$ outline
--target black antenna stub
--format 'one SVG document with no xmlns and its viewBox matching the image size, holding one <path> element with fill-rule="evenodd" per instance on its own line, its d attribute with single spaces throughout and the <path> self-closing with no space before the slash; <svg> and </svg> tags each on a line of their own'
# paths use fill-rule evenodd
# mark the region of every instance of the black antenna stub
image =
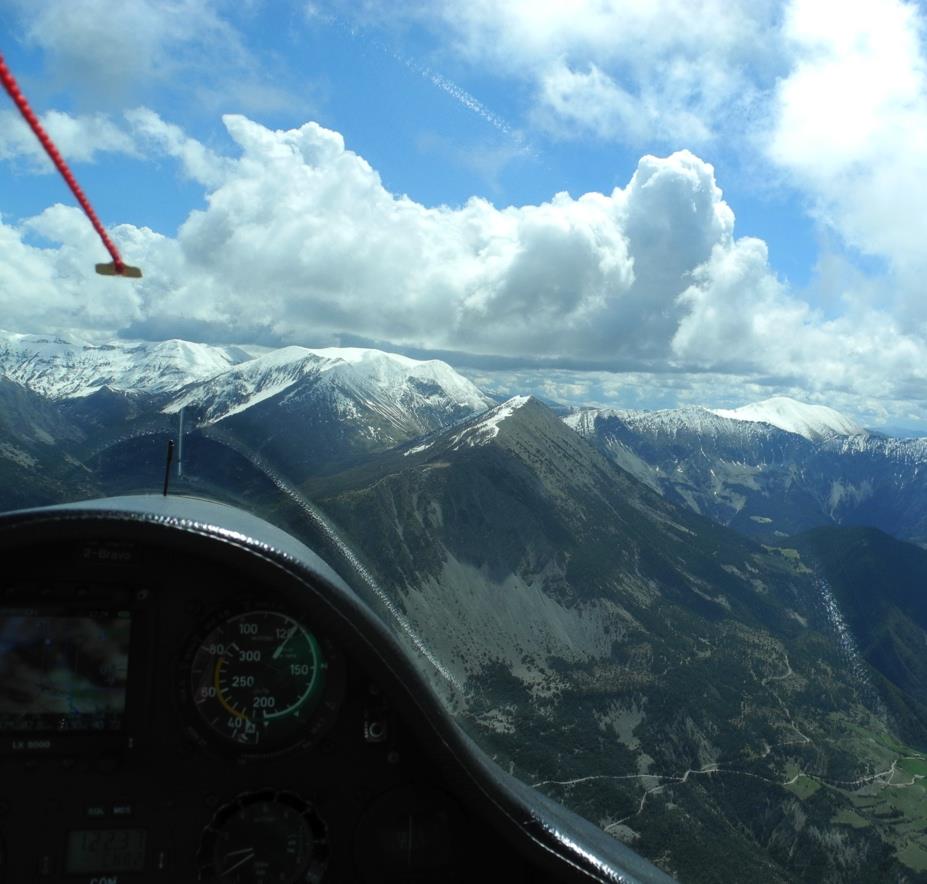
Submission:
<svg viewBox="0 0 927 884">
<path fill-rule="evenodd" d="M 163 489 L 163 495 L 167 497 L 170 474 L 170 468 L 173 460 L 174 448 L 174 439 L 168 440 L 164 478 Z"/>
</svg>

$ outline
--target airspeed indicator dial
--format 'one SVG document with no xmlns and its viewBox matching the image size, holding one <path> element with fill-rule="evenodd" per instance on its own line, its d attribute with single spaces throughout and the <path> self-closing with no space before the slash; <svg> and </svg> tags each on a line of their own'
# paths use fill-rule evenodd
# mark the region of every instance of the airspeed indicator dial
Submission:
<svg viewBox="0 0 927 884">
<path fill-rule="evenodd" d="M 323 714 L 329 678 L 329 661 L 317 637 L 301 623 L 284 613 L 270 610 L 251 610 L 222 619 L 196 644 L 188 670 L 189 697 L 197 714 L 199 729 L 204 725 L 210 734 L 244 750 L 263 753 L 279 751 L 305 741 L 317 730 L 319 713 Z"/>
</svg>

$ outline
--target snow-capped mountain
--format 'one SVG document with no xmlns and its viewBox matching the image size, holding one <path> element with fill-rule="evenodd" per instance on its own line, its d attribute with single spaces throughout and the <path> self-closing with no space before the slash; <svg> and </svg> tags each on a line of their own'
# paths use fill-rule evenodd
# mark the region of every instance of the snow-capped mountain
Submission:
<svg viewBox="0 0 927 884">
<path fill-rule="evenodd" d="M 922 439 L 894 439 L 868 432 L 838 412 L 822 406 L 811 406 L 781 397 L 730 411 L 691 407 L 651 412 L 582 409 L 564 417 L 565 422 L 590 440 L 620 466 L 661 494 L 721 523 L 772 542 L 797 531 L 825 524 L 870 524 L 906 539 L 927 540 L 927 442 Z"/>
<path fill-rule="evenodd" d="M 835 410 L 826 406 L 808 404 L 786 397 L 774 397 L 734 409 L 716 409 L 712 412 L 721 417 L 750 422 L 765 423 L 791 433 L 797 434 L 813 441 L 838 436 L 860 435 L 866 431 L 853 421 Z"/>
<path fill-rule="evenodd" d="M 444 443 L 445 450 L 457 450 L 461 448 L 478 446 L 487 444 L 498 436 L 503 423 L 517 411 L 533 400 L 531 396 L 516 396 L 462 423 Z M 403 455 L 407 457 L 433 448 L 438 443 L 436 439 L 427 438 L 422 442 L 404 451 Z"/>
<path fill-rule="evenodd" d="M 235 364 L 253 358 L 241 348 L 213 346 L 178 340 L 155 342 L 116 341 L 96 344 L 77 335 L 47 336 L 0 331 L 0 374 L 52 399 L 84 397 L 104 388 L 127 392 L 160 393 L 173 392 L 188 384 L 214 376 Z"/>
<path fill-rule="evenodd" d="M 733 409 L 714 409 L 698 406 L 652 411 L 638 411 L 607 409 L 578 409 L 564 418 L 568 425 L 586 436 L 596 418 L 616 417 L 641 430 L 669 434 L 681 432 L 696 432 L 716 438 L 736 438 L 743 441 L 761 436 L 769 437 L 769 427 L 800 436 L 810 441 L 818 441 L 835 437 L 867 435 L 867 431 L 849 418 L 828 406 L 806 404 L 787 397 L 775 397 Z M 738 426 L 735 422 L 760 426 Z"/>
<path fill-rule="evenodd" d="M 346 464 L 420 436 L 442 430 L 490 407 L 495 403 L 445 363 L 437 360 L 422 361 L 373 349 L 353 348 L 310 349 L 292 346 L 265 353 L 184 388 L 161 407 L 167 416 L 184 408 L 189 426 L 199 427 L 215 439 L 232 440 L 290 475 L 307 475 L 340 464 Z"/>
<path fill-rule="evenodd" d="M 296 400 L 309 384 L 318 396 L 328 397 L 333 407 L 346 419 L 357 417 L 363 409 L 373 412 L 383 421 L 413 433 L 424 433 L 436 428 L 436 418 L 445 413 L 453 420 L 463 415 L 483 410 L 493 404 L 478 388 L 439 360 L 419 361 L 400 355 L 364 348 L 335 348 L 313 349 L 290 346 L 261 355 L 187 388 L 163 409 L 169 414 L 183 407 L 195 410 L 202 422 L 216 423 L 276 397 L 281 405 Z"/>
<path fill-rule="evenodd" d="M 567 425 L 584 435 L 590 435 L 599 421 L 615 419 L 643 433 L 657 434 L 669 438 L 694 432 L 710 438 L 731 440 L 740 445 L 757 438 L 767 438 L 778 433 L 780 429 L 769 423 L 739 420 L 704 407 L 688 406 L 680 408 L 649 411 L 640 411 L 594 408 L 577 409 L 563 418 Z"/>
<path fill-rule="evenodd" d="M 440 360 L 421 361 L 372 349 L 354 348 L 309 349 L 295 346 L 260 352 L 238 347 L 218 347 L 182 341 L 97 343 L 75 335 L 52 337 L 0 332 L 0 374 L 55 403 L 86 429 L 98 449 L 159 433 L 176 433 L 175 413 L 184 408 L 187 432 L 205 429 L 295 473 L 307 474 L 332 463 L 343 463 L 452 425 L 496 404 L 475 386 Z"/>
<path fill-rule="evenodd" d="M 279 396 L 282 404 L 298 399 L 309 383 L 318 396 L 324 396 L 343 419 L 352 419 L 367 410 L 407 434 L 425 433 L 495 404 L 447 364 L 437 360 L 419 361 L 401 355 L 360 348 L 310 349 L 292 346 L 257 354 L 241 347 L 220 347 L 178 340 L 158 342 L 92 342 L 76 335 L 43 336 L 0 331 L 0 374 L 52 400 L 82 399 L 104 390 L 159 396 L 163 412 L 171 414 L 183 407 L 190 408 L 201 423 L 216 423 Z"/>
</svg>

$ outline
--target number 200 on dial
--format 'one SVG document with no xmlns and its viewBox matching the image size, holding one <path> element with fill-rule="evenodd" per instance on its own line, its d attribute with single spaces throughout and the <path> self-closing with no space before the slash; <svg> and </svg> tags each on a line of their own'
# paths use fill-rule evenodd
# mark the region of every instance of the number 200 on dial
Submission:
<svg viewBox="0 0 927 884">
<path fill-rule="evenodd" d="M 315 712 L 324 693 L 328 664 L 323 657 L 318 640 L 306 627 L 283 613 L 266 610 L 254 610 L 225 619 L 211 630 L 196 648 L 189 669 L 189 682 L 194 707 L 209 731 L 228 742 L 255 751 L 278 751 L 305 740 Z"/>
</svg>

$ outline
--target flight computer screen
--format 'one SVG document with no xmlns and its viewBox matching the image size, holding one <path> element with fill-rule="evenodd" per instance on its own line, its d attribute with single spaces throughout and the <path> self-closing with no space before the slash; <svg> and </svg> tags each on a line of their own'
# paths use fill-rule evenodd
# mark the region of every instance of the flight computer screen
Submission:
<svg viewBox="0 0 927 884">
<path fill-rule="evenodd" d="M 124 723 L 131 626 L 130 611 L 59 612 L 0 610 L 0 732 L 110 732 L 122 730 Z"/>
</svg>

